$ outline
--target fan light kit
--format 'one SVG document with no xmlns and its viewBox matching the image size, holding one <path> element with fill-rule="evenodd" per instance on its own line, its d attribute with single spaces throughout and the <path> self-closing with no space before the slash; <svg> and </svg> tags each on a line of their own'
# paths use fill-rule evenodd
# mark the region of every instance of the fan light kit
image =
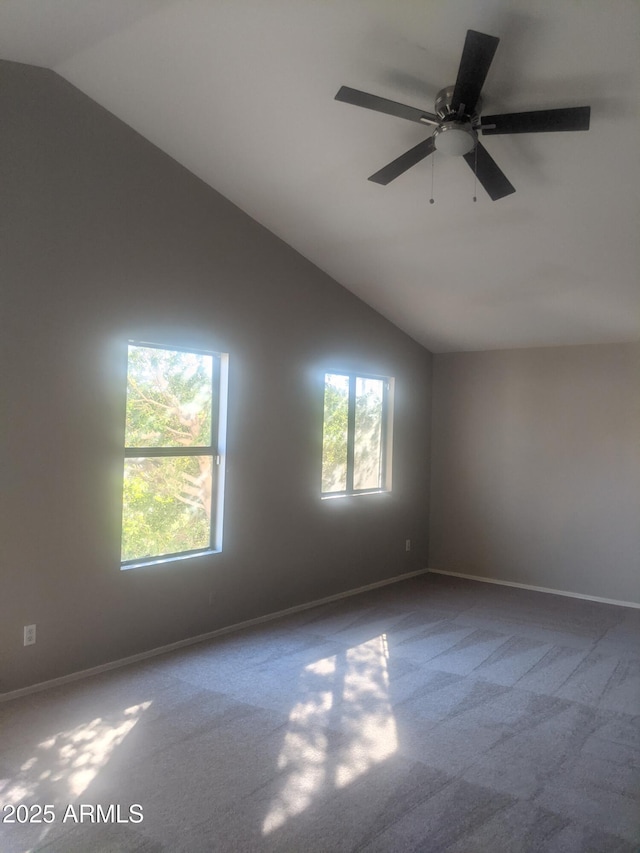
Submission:
<svg viewBox="0 0 640 853">
<path fill-rule="evenodd" d="M 433 136 L 434 144 L 435 149 L 444 153 L 452 155 L 461 156 L 473 151 L 477 143 L 477 134 L 473 129 L 469 123 L 464 125 L 454 122 L 450 122 L 443 124 L 435 129 Z"/>
<path fill-rule="evenodd" d="M 464 158 L 493 201 L 515 192 L 514 188 L 478 139 L 478 131 L 484 135 L 589 130 L 591 108 L 587 106 L 493 115 L 480 117 L 481 107 L 480 94 L 499 42 L 498 38 L 468 29 L 455 85 L 442 89 L 436 97 L 434 114 L 344 86 L 337 92 L 336 100 L 435 127 L 432 135 L 371 176 L 369 180 L 382 185 L 386 185 L 435 151 Z"/>
</svg>

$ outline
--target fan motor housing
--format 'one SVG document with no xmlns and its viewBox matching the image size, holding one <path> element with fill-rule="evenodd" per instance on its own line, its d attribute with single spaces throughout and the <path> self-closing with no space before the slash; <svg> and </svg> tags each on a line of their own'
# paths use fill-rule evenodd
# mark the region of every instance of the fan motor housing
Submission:
<svg viewBox="0 0 640 853">
<path fill-rule="evenodd" d="M 444 87 L 439 91 L 435 100 L 435 111 L 439 118 L 445 122 L 460 119 L 465 119 L 474 125 L 478 124 L 480 120 L 479 117 L 481 111 L 482 103 L 481 98 L 478 99 L 473 113 L 464 113 L 460 115 L 452 109 L 451 104 L 453 97 L 455 86 Z"/>
<path fill-rule="evenodd" d="M 477 111 L 480 107 L 479 102 L 473 114 L 469 114 L 459 111 L 454 111 L 451 106 L 454 90 L 454 86 L 443 88 L 437 95 L 435 103 L 435 110 L 441 122 L 434 132 L 433 137 L 435 150 L 455 156 L 462 156 L 471 152 L 476 146 L 478 138 L 474 125 L 480 123 Z"/>
</svg>

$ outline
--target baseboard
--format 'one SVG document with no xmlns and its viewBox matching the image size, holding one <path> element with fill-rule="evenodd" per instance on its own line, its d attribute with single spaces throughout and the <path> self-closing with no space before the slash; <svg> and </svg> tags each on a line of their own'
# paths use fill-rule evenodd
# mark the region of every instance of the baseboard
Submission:
<svg viewBox="0 0 640 853">
<path fill-rule="evenodd" d="M 601 603 L 634 608 L 640 608 L 640 603 L 631 602 L 611 599 L 555 589 L 514 582 L 498 579 L 436 569 L 430 568 L 428 573 L 433 573 L 467 579 L 481 582 L 502 585 L 540 592 L 593 601 Z"/>
<path fill-rule="evenodd" d="M 420 569 L 339 593 L 224 627 L 219 629 L 159 647 L 137 654 L 22 688 L 0 694 L 0 703 L 63 685 L 128 665 L 217 637 L 312 608 L 366 592 L 381 587 L 402 581 L 427 573 L 430 569 Z"/>
</svg>

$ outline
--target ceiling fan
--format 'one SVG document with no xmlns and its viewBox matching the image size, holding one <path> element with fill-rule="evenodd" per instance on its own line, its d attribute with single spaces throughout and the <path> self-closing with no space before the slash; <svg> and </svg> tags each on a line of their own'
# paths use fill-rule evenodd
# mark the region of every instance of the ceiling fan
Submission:
<svg viewBox="0 0 640 853">
<path fill-rule="evenodd" d="M 435 114 L 344 86 L 336 93 L 337 100 L 434 127 L 432 135 L 369 177 L 375 183 L 386 185 L 436 150 L 464 157 L 493 201 L 513 193 L 515 189 L 478 139 L 478 132 L 487 135 L 541 132 L 589 130 L 590 106 L 480 116 L 481 104 L 480 94 L 499 42 L 499 38 L 468 29 L 455 85 L 442 89 L 435 98 Z"/>
</svg>

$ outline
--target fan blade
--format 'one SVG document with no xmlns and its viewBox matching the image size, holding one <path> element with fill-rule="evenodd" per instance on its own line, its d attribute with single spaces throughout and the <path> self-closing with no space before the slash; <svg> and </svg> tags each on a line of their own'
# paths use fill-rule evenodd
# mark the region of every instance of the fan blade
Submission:
<svg viewBox="0 0 640 853">
<path fill-rule="evenodd" d="M 487 116 L 482 117 L 481 131 L 485 135 L 562 131 L 571 131 L 588 130 L 590 123 L 590 106 L 543 110 Z"/>
<path fill-rule="evenodd" d="M 434 150 L 434 144 L 433 137 L 429 137 L 371 176 L 367 179 L 382 185 L 386 185 L 432 153 Z"/>
<path fill-rule="evenodd" d="M 492 200 L 496 200 L 515 192 L 515 188 L 511 184 L 484 147 L 478 142 L 475 150 L 463 155 L 465 160 L 476 174 L 478 179 Z"/>
<path fill-rule="evenodd" d="M 468 29 L 466 37 L 451 104 L 452 111 L 458 112 L 462 105 L 464 114 L 472 114 L 475 108 L 489 69 L 499 42 L 499 38 Z"/>
<path fill-rule="evenodd" d="M 342 86 L 334 98 L 337 100 L 423 124 L 438 125 L 440 121 L 436 115 L 380 97 L 348 87 Z"/>
</svg>

